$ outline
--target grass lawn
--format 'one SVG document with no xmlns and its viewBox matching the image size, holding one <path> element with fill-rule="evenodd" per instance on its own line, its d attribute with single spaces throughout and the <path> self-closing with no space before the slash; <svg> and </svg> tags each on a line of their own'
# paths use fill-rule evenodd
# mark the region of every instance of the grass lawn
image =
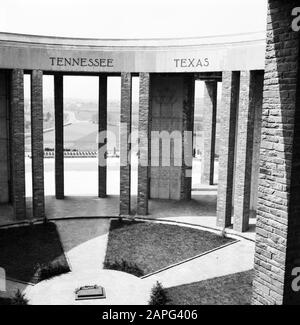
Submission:
<svg viewBox="0 0 300 325">
<path fill-rule="evenodd" d="M 166 289 L 167 294 L 170 299 L 170 304 L 181 305 L 248 305 L 251 303 L 252 289 L 252 283 L 254 274 L 253 270 L 249 271 L 238 273 L 194 283 Z"/>
<path fill-rule="evenodd" d="M 191 228 L 165 224 L 145 222 L 139 222 L 112 220 L 111 222 L 106 255 L 105 262 L 121 262 L 122 260 L 135 265 L 142 270 L 144 275 L 192 257 L 230 242 L 232 239 L 222 237 L 212 233 Z"/>
<path fill-rule="evenodd" d="M 0 266 L 6 270 L 6 276 L 19 280 L 35 283 L 39 281 L 35 275 L 37 266 L 38 264 L 42 265 L 52 263 L 59 263 L 67 271 L 69 268 L 60 240 L 55 224 L 51 223 L 29 226 L 12 228 L 0 230 Z"/>
</svg>

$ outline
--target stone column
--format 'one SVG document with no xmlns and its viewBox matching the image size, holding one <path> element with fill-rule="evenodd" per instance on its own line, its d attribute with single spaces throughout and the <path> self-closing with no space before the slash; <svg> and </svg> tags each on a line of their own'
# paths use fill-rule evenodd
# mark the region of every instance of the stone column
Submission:
<svg viewBox="0 0 300 325">
<path fill-rule="evenodd" d="M 236 118 L 239 94 L 239 84 L 240 72 L 229 72 L 225 71 L 222 76 L 222 100 L 220 116 L 221 121 L 219 166 L 218 194 L 217 203 L 217 226 L 222 227 L 227 227 L 231 225 L 232 200 L 233 190 L 234 161 L 235 151 Z"/>
<path fill-rule="evenodd" d="M 12 183 L 12 200 L 14 212 L 14 217 L 17 219 L 25 219 L 26 217 L 25 181 L 25 152 L 24 129 L 24 71 L 20 69 L 13 69 L 11 75 L 11 146 L 12 144 L 11 153 L 11 161 Z"/>
<path fill-rule="evenodd" d="M 207 185 L 213 185 L 214 181 L 214 168 L 215 150 L 216 128 L 217 101 L 217 81 L 205 81 L 204 92 L 204 112 L 203 116 L 204 132 L 204 147 L 202 159 L 201 164 L 201 183 Z"/>
<path fill-rule="evenodd" d="M 195 82 L 194 75 L 184 75 L 183 80 L 183 93 L 182 124 L 183 122 L 182 131 L 182 162 L 181 183 L 181 187 L 180 200 L 191 200 L 192 184 L 192 174 L 193 152 L 193 135 L 194 113 L 194 102 Z"/>
<path fill-rule="evenodd" d="M 107 176 L 107 137 L 106 139 L 107 133 L 107 75 L 102 74 L 99 78 L 99 105 L 98 110 L 99 108 L 98 119 L 98 132 L 99 130 L 98 139 L 98 198 L 105 198 L 107 194 L 106 190 Z"/>
<path fill-rule="evenodd" d="M 9 100 L 8 83 L 8 75 L 6 71 L 0 71 L 0 203 L 8 203 L 10 199 L 10 190 L 9 185 L 10 181 L 9 176 L 10 176 L 9 163 L 9 111 L 8 98 Z"/>
<path fill-rule="evenodd" d="M 295 31 L 291 27 L 294 18 L 291 14 L 294 8 L 299 6 L 299 1 L 268 0 L 268 14 L 266 60 L 265 74 L 260 159 L 260 171 L 258 193 L 255 262 L 255 276 L 253 284 L 253 304 L 300 304 L 299 278 L 300 268 L 300 220 L 299 216 L 300 206 L 300 104 L 300 84 L 299 47 L 300 33 Z"/>
<path fill-rule="evenodd" d="M 131 209 L 131 192 L 131 155 L 130 157 L 131 145 L 129 139 L 131 132 L 131 111 L 132 83 L 132 78 L 131 73 L 121 73 L 121 116 L 120 123 L 121 121 L 120 130 L 120 216 L 129 216 Z"/>
<path fill-rule="evenodd" d="M 149 73 L 140 73 L 139 78 L 140 85 L 139 90 L 139 127 L 138 125 L 139 133 L 139 153 L 138 176 L 138 187 L 137 210 L 138 215 L 148 215 L 149 183 L 148 185 L 149 179 L 150 147 L 150 132 L 151 115 L 149 102 L 150 98 L 150 77 Z"/>
<path fill-rule="evenodd" d="M 32 162 L 32 179 L 33 201 L 33 218 L 44 218 L 45 216 L 44 184 L 44 158 L 43 135 L 43 72 L 40 70 L 33 70 L 31 74 L 31 140 Z"/>
<path fill-rule="evenodd" d="M 64 120 L 63 97 L 63 75 L 59 74 L 54 74 L 54 94 L 55 116 L 55 187 L 56 199 L 64 199 Z"/>
<path fill-rule="evenodd" d="M 236 160 L 236 169 L 234 201 L 234 229 L 239 232 L 246 232 L 249 228 L 250 206 L 252 173 L 253 153 L 254 127 L 255 112 L 258 108 L 256 106 L 261 104 L 260 98 L 262 97 L 262 79 L 257 71 L 242 71 L 240 79 L 240 95 L 239 102 L 238 125 L 238 130 Z"/>
</svg>

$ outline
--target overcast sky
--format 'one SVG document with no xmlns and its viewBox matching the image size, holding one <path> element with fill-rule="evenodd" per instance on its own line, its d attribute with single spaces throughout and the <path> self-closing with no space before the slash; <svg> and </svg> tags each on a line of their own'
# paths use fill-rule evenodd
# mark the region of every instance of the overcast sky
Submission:
<svg viewBox="0 0 300 325">
<path fill-rule="evenodd" d="M 189 37 L 264 31 L 266 26 L 267 0 L 25 0 L 0 0 L 0 32 L 7 32 L 45 35 L 96 38 L 140 38 L 173 37 Z M 79 95 L 85 98 L 95 97 L 97 84 L 95 78 L 78 78 L 74 82 L 66 82 L 66 96 Z M 111 86 L 117 90 L 118 81 L 111 81 Z M 46 96 L 51 94 L 49 87 L 45 87 Z M 84 94 L 82 91 L 84 82 Z"/>
<path fill-rule="evenodd" d="M 81 37 L 114 38 L 176 37 L 187 36 L 200 36 L 259 31 L 265 30 L 266 20 L 266 0 L 0 0 L 0 30 L 8 32 Z"/>
</svg>

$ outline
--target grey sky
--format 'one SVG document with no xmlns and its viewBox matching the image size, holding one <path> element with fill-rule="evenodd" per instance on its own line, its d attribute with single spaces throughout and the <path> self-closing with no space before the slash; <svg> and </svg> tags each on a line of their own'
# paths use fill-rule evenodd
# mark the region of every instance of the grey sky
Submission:
<svg viewBox="0 0 300 325">
<path fill-rule="evenodd" d="M 265 30 L 267 10 L 267 0 L 42 0 L 0 0 L 0 32 L 7 32 L 60 36 L 99 38 L 140 38 L 163 37 L 180 37 L 203 36 L 261 31 Z M 66 80 L 65 87 L 65 97 L 71 97 L 94 98 L 97 94 L 97 78 L 86 78 L 78 77 L 72 80 Z M 110 97 L 118 98 L 119 81 L 115 79 L 110 81 L 111 91 Z M 48 78 L 45 82 L 44 92 L 46 97 L 51 95 L 52 80 Z"/>
</svg>

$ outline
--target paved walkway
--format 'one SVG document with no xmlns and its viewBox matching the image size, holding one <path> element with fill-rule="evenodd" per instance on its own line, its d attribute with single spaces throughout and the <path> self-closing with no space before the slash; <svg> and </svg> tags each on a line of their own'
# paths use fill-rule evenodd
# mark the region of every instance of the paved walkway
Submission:
<svg viewBox="0 0 300 325">
<path fill-rule="evenodd" d="M 57 221 L 57 225 L 66 254 L 72 270 L 71 272 L 40 283 L 32 287 L 27 287 L 24 291 L 31 304 L 112 304 L 139 304 L 144 305 L 148 303 L 151 289 L 156 281 L 160 281 L 164 287 L 171 287 L 196 282 L 252 269 L 254 261 L 254 243 L 248 240 L 242 239 L 236 243 L 213 252 L 143 279 L 138 278 L 127 273 L 109 270 L 103 270 L 103 264 L 106 250 L 109 224 L 108 220 L 98 219 L 92 220 L 67 220 Z M 99 300 L 75 301 L 74 291 L 78 286 L 100 284 L 106 289 L 107 299 Z M 83 221 L 86 227 L 82 226 Z"/>
<path fill-rule="evenodd" d="M 165 288 L 197 282 L 213 278 L 250 270 L 254 268 L 254 243 L 246 240 L 242 240 L 234 244 L 215 251 L 211 253 L 185 263 L 166 270 L 162 272 L 143 279 L 144 283 L 149 282 L 149 286 L 157 281 L 162 283 Z"/>
<path fill-rule="evenodd" d="M 37 305 L 121 305 L 147 305 L 149 298 L 149 289 L 145 290 L 141 279 L 127 273 L 109 270 L 89 270 L 88 272 L 80 273 L 70 273 L 42 282 L 31 288 L 25 290 L 26 296 L 30 299 L 30 304 Z M 99 284 L 105 288 L 106 294 L 106 299 L 86 300 L 76 301 L 74 291 L 75 289 L 85 285 L 93 285 L 95 284 Z"/>
<path fill-rule="evenodd" d="M 88 240 L 69 250 L 65 247 L 70 244 L 69 240 L 66 245 L 66 239 L 61 235 L 64 248 L 66 256 L 71 268 L 73 274 L 78 273 L 82 274 L 90 272 L 92 270 L 98 271 L 103 268 L 107 245 L 108 235 L 109 221 L 104 220 L 106 221 L 102 221 L 104 230 L 107 229 L 106 233 L 99 236 L 95 238 Z M 72 234 L 75 238 L 75 240 L 79 240 L 76 237 L 76 233 L 72 233 L 67 237 L 72 237 Z M 72 232 L 72 227 L 68 227 L 68 231 Z M 61 234 L 61 225 L 58 228 Z M 79 224 L 80 230 L 82 229 Z M 74 221 L 71 222 L 74 224 Z M 78 227 L 77 230 L 78 233 Z"/>
<path fill-rule="evenodd" d="M 117 304 L 126 305 L 137 304 L 146 305 L 149 299 L 151 288 L 148 283 L 143 284 L 141 279 L 127 273 L 109 270 L 103 270 L 103 264 L 105 257 L 107 244 L 109 225 L 109 220 L 74 220 L 70 221 L 66 220 L 58 221 L 57 224 L 66 256 L 71 268 L 71 272 L 39 283 L 33 287 L 27 287 L 24 291 L 31 304 L 54 305 L 80 305 L 84 304 L 98 305 L 102 304 L 109 305 Z M 78 287 L 95 284 L 102 285 L 105 289 L 107 298 L 100 300 L 92 300 L 76 301 L 74 291 Z"/>
<path fill-rule="evenodd" d="M 100 304 L 146 304 L 150 295 L 150 289 L 157 280 L 167 287 L 190 283 L 238 272 L 253 269 L 254 243 L 243 239 L 237 243 L 207 255 L 172 268 L 142 280 L 126 273 L 107 270 L 102 269 L 106 249 L 109 224 L 109 219 L 94 218 L 81 219 L 85 217 L 106 217 L 119 215 L 119 174 L 118 159 L 109 159 L 108 180 L 108 193 L 111 195 L 104 199 L 100 199 L 95 196 L 97 192 L 97 159 L 75 159 L 65 159 L 65 176 L 67 197 L 63 200 L 56 200 L 54 196 L 54 175 L 53 171 L 54 159 L 45 160 L 46 215 L 50 218 L 56 219 L 72 217 L 78 220 L 56 220 L 63 246 L 72 269 L 70 273 L 40 283 L 33 287 L 11 281 L 7 282 L 8 291 L 14 292 L 19 288 L 27 294 L 32 303 L 56 304 L 78 304 L 83 303 Z M 199 185 L 201 164 L 200 160 L 194 160 L 193 173 L 193 187 L 192 200 L 187 202 L 167 200 L 149 200 L 149 207 L 150 214 L 147 218 L 181 223 L 213 229 L 220 231 L 216 226 L 217 186 L 204 187 Z M 106 287 L 107 293 L 107 300 L 82 302 L 74 302 L 74 291 L 77 286 L 99 283 Z M 1 205 L 0 212 L 0 226 L 12 222 L 12 207 L 7 205 Z M 26 192 L 31 194 L 31 175 L 29 171 L 31 160 L 26 159 Z M 251 229 L 242 236 L 255 240 L 255 219 L 250 219 Z M 132 194 L 136 193 L 137 181 L 137 173 L 136 166 L 132 167 Z M 31 198 L 28 196 L 27 213 L 31 216 Z M 137 198 L 132 196 L 132 210 L 135 211 Z M 229 229 L 228 233 L 235 233 Z"/>
</svg>

